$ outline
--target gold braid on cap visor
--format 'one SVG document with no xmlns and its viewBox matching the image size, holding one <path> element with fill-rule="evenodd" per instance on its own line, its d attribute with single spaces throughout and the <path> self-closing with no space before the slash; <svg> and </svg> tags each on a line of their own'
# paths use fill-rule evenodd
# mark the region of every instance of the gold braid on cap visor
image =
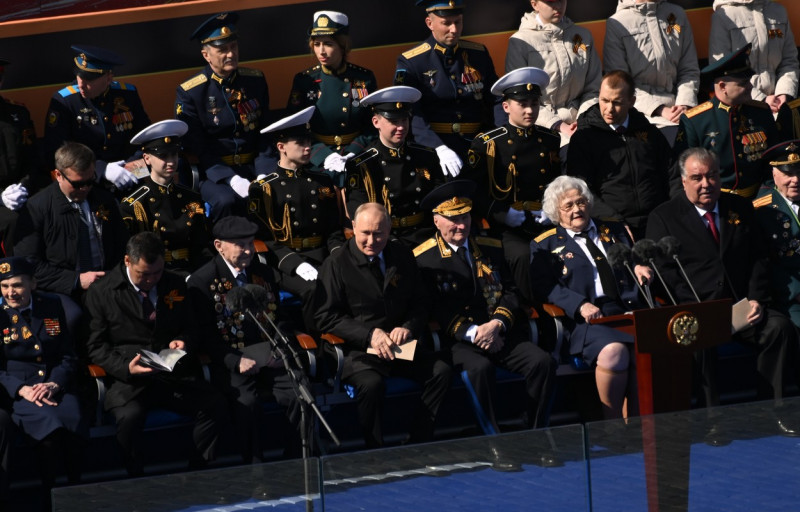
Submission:
<svg viewBox="0 0 800 512">
<path fill-rule="evenodd" d="M 453 198 L 439 204 L 432 212 L 448 217 L 455 216 L 470 212 L 472 208 L 472 200 L 468 198 L 453 197 Z"/>
</svg>

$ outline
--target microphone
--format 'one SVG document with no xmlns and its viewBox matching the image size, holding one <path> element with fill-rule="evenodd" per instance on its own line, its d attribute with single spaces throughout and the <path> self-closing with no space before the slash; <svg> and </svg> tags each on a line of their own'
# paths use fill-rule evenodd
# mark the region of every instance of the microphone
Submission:
<svg viewBox="0 0 800 512">
<path fill-rule="evenodd" d="M 256 303 L 253 296 L 250 291 L 245 288 L 247 287 L 239 287 L 237 286 L 228 291 L 225 296 L 225 304 L 231 312 L 239 312 L 243 313 L 250 309 L 255 307 Z"/>
<path fill-rule="evenodd" d="M 627 269 L 636 285 L 650 308 L 654 308 L 653 302 L 649 292 L 649 288 L 645 282 L 646 289 L 640 284 L 630 264 L 631 256 L 631 249 L 627 245 L 620 243 L 614 243 L 607 251 L 607 260 L 613 269 Z"/>
<path fill-rule="evenodd" d="M 681 242 L 677 237 L 671 236 L 665 236 L 658 242 L 658 246 L 662 251 L 665 256 L 670 257 L 675 261 L 686 283 L 687 283 L 695 298 L 696 302 L 701 302 L 698 295 L 691 282 L 678 256 L 681 248 Z"/>
<path fill-rule="evenodd" d="M 632 252 L 635 257 L 641 263 L 652 267 L 670 299 L 673 305 L 677 305 L 676 301 L 663 278 L 654 260 L 660 256 L 659 248 L 653 240 L 647 239 L 643 239 L 636 242 L 633 247 Z"/>
<path fill-rule="evenodd" d="M 252 299 L 253 301 L 253 306 L 260 311 L 267 311 L 269 308 L 269 295 L 266 289 L 262 286 L 250 283 L 243 286 Z"/>
</svg>

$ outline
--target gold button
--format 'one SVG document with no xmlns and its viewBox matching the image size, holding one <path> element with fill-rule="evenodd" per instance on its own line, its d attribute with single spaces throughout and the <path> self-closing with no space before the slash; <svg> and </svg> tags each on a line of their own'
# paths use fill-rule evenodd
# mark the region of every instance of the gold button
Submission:
<svg viewBox="0 0 800 512">
<path fill-rule="evenodd" d="M 545 157 L 545 153 L 541 152 L 543 153 L 540 153 L 540 157 Z"/>
<path fill-rule="evenodd" d="M 39 370 L 38 373 L 39 376 L 44 376 L 44 372 L 43 370 Z"/>
<path fill-rule="evenodd" d="M 350 95 L 349 94 L 345 92 L 342 94 L 344 98 L 346 98 Z"/>
<path fill-rule="evenodd" d="M 42 357 L 41 356 L 37 356 L 36 360 L 37 362 L 41 362 L 42 361 Z"/>
<path fill-rule="evenodd" d="M 514 160 L 518 159 L 517 158 L 517 157 L 516 155 L 512 155 L 511 159 Z"/>
<path fill-rule="evenodd" d="M 510 139 L 508 139 L 507 142 L 508 145 L 512 145 L 513 143 L 514 142 Z"/>
<path fill-rule="evenodd" d="M 40 347 L 37 343 L 35 346 L 34 344 L 34 349 L 36 350 L 40 350 Z"/>
<path fill-rule="evenodd" d="M 346 113 L 347 111 L 347 107 L 343 107 L 342 110 L 342 111 Z"/>
<path fill-rule="evenodd" d="M 544 174 L 546 173 L 546 169 L 542 168 L 540 171 L 540 173 Z"/>
</svg>

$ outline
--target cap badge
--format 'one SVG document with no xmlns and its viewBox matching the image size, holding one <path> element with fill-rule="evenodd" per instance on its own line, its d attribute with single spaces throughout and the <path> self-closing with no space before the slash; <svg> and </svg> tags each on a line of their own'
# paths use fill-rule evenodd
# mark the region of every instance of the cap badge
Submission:
<svg viewBox="0 0 800 512">
<path fill-rule="evenodd" d="M 0 273 L 4 273 L 2 274 L 9 272 L 11 268 L 10 265 L 11 264 L 5 263 L 1 264 L 0 265 Z"/>
<path fill-rule="evenodd" d="M 327 27 L 329 23 L 329 19 L 324 16 L 320 16 L 322 17 L 319 17 L 317 22 L 318 26 L 323 28 Z"/>
</svg>

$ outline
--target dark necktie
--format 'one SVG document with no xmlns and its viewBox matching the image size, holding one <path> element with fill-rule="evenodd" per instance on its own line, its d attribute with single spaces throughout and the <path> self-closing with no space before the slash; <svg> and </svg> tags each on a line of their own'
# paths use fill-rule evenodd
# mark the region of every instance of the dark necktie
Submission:
<svg viewBox="0 0 800 512">
<path fill-rule="evenodd" d="M 384 276 L 382 271 L 380 267 L 380 260 L 377 256 L 369 262 L 369 269 L 381 289 L 383 289 L 384 280 Z"/>
<path fill-rule="evenodd" d="M 247 278 L 245 274 L 246 273 L 241 272 L 237 274 L 236 279 L 241 287 L 245 285 L 248 284 Z"/>
<path fill-rule="evenodd" d="M 80 203 L 72 203 L 72 204 L 79 216 L 78 257 L 79 255 L 79 272 L 86 272 L 95 270 L 93 261 L 91 241 L 87 220 L 81 207 Z"/>
<path fill-rule="evenodd" d="M 708 223 L 708 229 L 712 237 L 717 245 L 719 245 L 720 241 L 719 233 L 715 221 L 715 215 L 713 211 L 708 211 L 703 216 Z"/>
<path fill-rule="evenodd" d="M 612 299 L 619 300 L 620 298 L 613 271 L 604 254 L 597 246 L 587 232 L 575 234 L 585 239 L 587 247 L 595 263 L 603 290 L 606 296 Z"/>
<path fill-rule="evenodd" d="M 457 256 L 466 267 L 469 271 L 469 274 L 471 277 L 474 290 L 476 287 L 476 278 L 474 270 L 472 265 L 469 261 L 466 247 L 462 246 L 456 250 Z"/>
<path fill-rule="evenodd" d="M 156 316 L 156 312 L 154 307 L 149 297 L 149 293 L 143 290 L 139 290 L 139 294 L 142 300 L 143 318 L 147 321 L 151 323 L 155 321 Z"/>
<path fill-rule="evenodd" d="M 616 133 L 623 135 L 625 134 L 627 130 L 626 130 L 625 126 L 621 125 L 615 129 Z"/>
</svg>

